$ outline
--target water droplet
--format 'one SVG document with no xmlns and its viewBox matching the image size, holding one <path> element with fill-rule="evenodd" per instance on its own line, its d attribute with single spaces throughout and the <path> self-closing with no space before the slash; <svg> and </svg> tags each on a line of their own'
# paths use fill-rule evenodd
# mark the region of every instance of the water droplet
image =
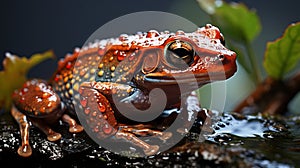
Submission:
<svg viewBox="0 0 300 168">
<path fill-rule="evenodd" d="M 206 23 L 205 28 L 208 29 L 212 28 L 212 25 L 211 24 L 207 24 Z"/>
<path fill-rule="evenodd" d="M 113 130 L 112 127 L 107 124 L 105 124 L 102 128 L 103 132 L 106 134 L 110 134 L 112 131 Z"/>
<path fill-rule="evenodd" d="M 146 38 L 151 38 L 156 37 L 160 35 L 158 32 L 159 31 L 153 30 L 151 30 L 147 32 Z"/>
<path fill-rule="evenodd" d="M 105 113 L 106 109 L 105 105 L 104 105 L 101 103 L 99 103 L 98 107 L 99 111 L 103 113 L 104 111 Z"/>
<path fill-rule="evenodd" d="M 97 53 L 98 53 L 99 56 L 103 56 L 105 52 L 105 50 L 100 48 L 99 48 Z"/>
<path fill-rule="evenodd" d="M 125 57 L 124 56 L 119 54 L 117 57 L 118 61 L 120 61 L 124 60 Z"/>
<path fill-rule="evenodd" d="M 72 67 L 72 63 L 70 62 L 68 62 L 66 66 L 66 69 L 70 69 Z"/>
<path fill-rule="evenodd" d="M 134 56 L 132 53 L 128 58 L 129 61 L 133 61 L 135 57 Z"/>
<path fill-rule="evenodd" d="M 80 104 L 84 107 L 86 107 L 87 103 L 87 100 L 86 99 L 82 99 L 80 102 Z"/>
<path fill-rule="evenodd" d="M 119 36 L 119 40 L 122 42 L 129 40 L 128 39 L 128 35 L 126 34 L 122 34 Z"/>
<path fill-rule="evenodd" d="M 178 30 L 176 33 L 176 35 L 185 35 L 185 32 L 181 30 Z"/>
</svg>

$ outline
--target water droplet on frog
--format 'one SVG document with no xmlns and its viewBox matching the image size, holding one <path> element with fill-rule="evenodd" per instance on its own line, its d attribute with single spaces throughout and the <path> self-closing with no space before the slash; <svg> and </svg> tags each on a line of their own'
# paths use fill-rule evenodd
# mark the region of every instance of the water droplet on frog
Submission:
<svg viewBox="0 0 300 168">
<path fill-rule="evenodd" d="M 124 47 L 126 47 L 130 45 L 126 42 L 123 42 L 122 45 Z"/>
<path fill-rule="evenodd" d="M 212 25 L 211 24 L 207 24 L 206 23 L 205 28 L 208 29 L 212 28 Z"/>
<path fill-rule="evenodd" d="M 156 37 L 160 35 L 156 30 L 151 30 L 147 32 L 146 38 L 151 38 Z"/>
<path fill-rule="evenodd" d="M 144 35 L 143 34 L 142 32 L 137 32 L 136 34 L 140 40 L 141 39 L 142 39 Z"/>
<path fill-rule="evenodd" d="M 126 34 L 122 34 L 119 36 L 119 40 L 122 42 L 129 40 L 128 39 L 128 35 Z"/>
<path fill-rule="evenodd" d="M 119 51 L 117 50 L 116 49 L 113 53 L 113 55 L 117 56 L 115 55 L 117 55 Z"/>
<path fill-rule="evenodd" d="M 185 32 L 181 30 L 178 30 L 176 33 L 176 35 L 185 35 Z"/>
<path fill-rule="evenodd" d="M 165 29 L 164 34 L 170 34 L 170 31 L 166 30 Z"/>
</svg>

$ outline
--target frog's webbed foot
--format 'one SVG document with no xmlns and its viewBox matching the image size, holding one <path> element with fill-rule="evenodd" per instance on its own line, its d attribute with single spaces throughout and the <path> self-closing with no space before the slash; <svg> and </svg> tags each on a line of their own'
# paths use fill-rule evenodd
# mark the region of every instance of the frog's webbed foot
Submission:
<svg viewBox="0 0 300 168">
<path fill-rule="evenodd" d="M 117 136 L 115 137 L 121 139 L 121 138 L 126 140 L 143 149 L 144 153 L 148 156 L 153 155 L 157 153 L 159 149 L 159 146 L 157 145 L 151 145 L 143 141 L 137 137 L 132 133 L 128 132 L 123 132 L 125 131 L 121 130 L 117 132 L 115 136 Z"/>
<path fill-rule="evenodd" d="M 19 147 L 17 151 L 19 155 L 25 157 L 29 157 L 32 153 L 32 149 L 29 143 L 29 131 L 30 125 L 28 120 L 26 116 L 20 112 L 13 106 L 11 110 L 11 113 L 14 118 L 18 123 L 20 128 L 21 137 L 22 141 L 22 145 Z"/>
<path fill-rule="evenodd" d="M 156 154 L 158 152 L 159 148 L 159 146 L 157 145 L 151 145 L 136 137 L 136 135 L 141 136 L 154 136 L 164 141 L 172 137 L 172 133 L 170 132 L 163 132 L 154 130 L 147 128 L 141 124 L 139 125 L 127 126 L 123 125 L 119 127 L 119 131 L 116 133 L 116 137 L 120 139 L 124 139 L 132 143 L 133 144 L 138 146 L 142 148 L 144 152 L 147 156 Z"/>
<path fill-rule="evenodd" d="M 170 132 L 164 132 L 156 130 L 151 130 L 153 129 L 147 128 L 142 124 L 138 124 L 140 125 L 121 126 L 120 125 L 121 130 L 126 132 L 130 132 L 136 135 L 143 136 L 154 136 L 162 140 L 167 140 L 172 137 L 173 134 Z"/>
</svg>

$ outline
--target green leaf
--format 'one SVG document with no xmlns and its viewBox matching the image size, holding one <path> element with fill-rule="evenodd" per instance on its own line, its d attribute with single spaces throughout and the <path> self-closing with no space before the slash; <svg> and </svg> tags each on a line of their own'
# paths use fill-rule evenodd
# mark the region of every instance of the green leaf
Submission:
<svg viewBox="0 0 300 168">
<path fill-rule="evenodd" d="M 230 38 L 238 42 L 247 43 L 252 42 L 256 36 L 261 32 L 261 26 L 259 18 L 255 11 L 248 9 L 244 4 L 240 3 L 230 3 L 230 4 L 220 0 L 197 0 L 203 10 L 207 12 L 211 16 L 212 20 L 221 30 L 225 36 Z"/>
<path fill-rule="evenodd" d="M 300 22 L 296 23 L 288 26 L 284 33 L 282 37 L 272 42 L 268 42 L 265 54 L 265 59 L 263 64 L 265 69 L 269 76 L 270 76 L 276 79 L 282 79 L 286 73 L 287 74 L 290 71 L 296 66 L 300 59 Z"/>
<path fill-rule="evenodd" d="M 4 59 L 3 64 L 4 70 L 0 72 L 0 81 L 1 85 L 0 90 L 0 109 L 4 108 L 8 111 L 11 105 L 11 95 L 15 89 L 16 89 L 20 88 L 27 79 L 27 74 L 30 69 L 30 68 L 49 58 L 54 58 L 54 54 L 52 50 L 41 53 L 40 53 L 32 55 L 29 59 L 25 57 L 19 57 L 15 55 L 10 54 L 6 54 L 6 58 Z"/>
</svg>

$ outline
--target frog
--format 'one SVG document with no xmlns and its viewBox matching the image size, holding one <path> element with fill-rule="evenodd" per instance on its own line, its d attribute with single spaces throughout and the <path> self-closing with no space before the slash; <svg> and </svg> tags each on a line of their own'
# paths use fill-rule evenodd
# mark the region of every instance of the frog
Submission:
<svg viewBox="0 0 300 168">
<path fill-rule="evenodd" d="M 91 132 L 99 139 L 121 139 L 137 147 L 141 148 L 146 156 L 155 155 L 160 149 L 159 144 L 150 144 L 142 140 L 139 136 L 154 136 L 164 141 L 168 140 L 173 136 L 173 132 L 168 132 L 155 128 L 155 117 L 170 109 L 177 109 L 181 111 L 201 110 L 200 104 L 188 102 L 191 97 L 196 97 L 195 90 L 206 84 L 216 81 L 225 80 L 233 76 L 237 70 L 236 61 L 236 53 L 225 46 L 225 39 L 219 28 L 210 24 L 206 24 L 192 32 L 186 32 L 179 30 L 175 32 L 151 30 L 130 35 L 122 34 L 116 38 L 97 40 L 79 48 L 75 48 L 73 52 L 68 54 L 58 62 L 58 67 L 48 82 L 35 79 L 28 81 L 23 88 L 15 92 L 14 103 L 11 113 L 20 125 L 22 140 L 19 155 L 24 156 L 29 156 L 28 122 L 26 117 L 36 123 L 45 115 L 44 119 L 55 123 L 59 117 L 69 124 L 71 132 L 82 132 L 81 126 L 71 116 L 82 118 L 81 123 L 85 124 L 84 130 Z M 56 140 L 60 138 L 54 131 L 39 124 L 34 124 L 51 137 L 47 140 Z M 34 88 L 42 84 L 42 95 L 51 91 L 51 96 L 35 96 Z M 23 100 L 24 87 L 29 92 L 32 98 Z M 156 88 L 164 92 L 162 99 L 158 94 L 152 94 Z M 35 103 L 40 99 L 46 102 L 41 105 Z M 154 105 L 164 100 L 163 106 Z M 52 112 L 56 113 L 56 118 L 50 117 Z M 28 109 L 24 104 L 28 103 L 32 108 Z M 47 105 L 52 108 L 45 109 L 42 105 Z M 48 99 L 52 96 L 55 97 L 55 101 Z M 154 128 L 145 127 L 150 123 Z M 181 106 L 182 102 L 186 102 L 187 106 Z M 35 86 L 28 88 L 29 84 Z M 150 117 L 150 113 L 155 115 Z"/>
</svg>

